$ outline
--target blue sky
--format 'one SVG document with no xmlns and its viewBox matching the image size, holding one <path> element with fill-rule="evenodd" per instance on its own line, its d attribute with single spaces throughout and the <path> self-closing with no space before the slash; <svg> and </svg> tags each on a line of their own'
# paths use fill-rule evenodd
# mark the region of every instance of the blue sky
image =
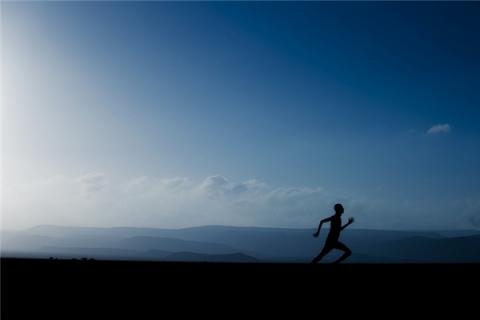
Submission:
<svg viewBox="0 0 480 320">
<path fill-rule="evenodd" d="M 6 226 L 21 227 L 43 223 L 75 224 L 180 226 L 217 223 L 300 227 L 312 225 L 338 201 L 345 202 L 348 214 L 355 215 L 359 227 L 384 228 L 467 228 L 480 226 L 480 110 L 479 105 L 480 5 L 476 3 L 208 3 L 2 3 L 2 102 L 3 220 Z M 142 192 L 130 194 L 132 184 Z"/>
</svg>

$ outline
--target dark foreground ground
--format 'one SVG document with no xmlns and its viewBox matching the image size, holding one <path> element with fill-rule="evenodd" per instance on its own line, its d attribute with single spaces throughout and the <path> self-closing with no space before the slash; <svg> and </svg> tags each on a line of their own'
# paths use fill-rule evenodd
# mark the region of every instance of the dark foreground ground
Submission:
<svg viewBox="0 0 480 320">
<path fill-rule="evenodd" d="M 433 311 L 452 309 L 465 312 L 471 308 L 478 309 L 479 264 L 375 264 L 316 265 L 298 264 L 246 264 L 104 261 L 9 259 L 1 259 L 1 305 L 2 319 L 52 318 L 71 318 L 80 314 L 85 318 L 116 318 L 112 315 L 137 314 L 132 318 L 171 318 L 172 313 L 177 318 L 185 316 L 199 318 L 220 313 L 225 318 L 246 314 L 262 309 L 271 314 L 293 309 L 296 314 L 310 312 L 323 314 L 333 311 L 337 313 L 352 312 L 371 315 L 387 308 L 392 316 L 402 312 L 408 313 L 421 308 Z M 150 317 L 139 317 L 148 313 Z"/>
</svg>

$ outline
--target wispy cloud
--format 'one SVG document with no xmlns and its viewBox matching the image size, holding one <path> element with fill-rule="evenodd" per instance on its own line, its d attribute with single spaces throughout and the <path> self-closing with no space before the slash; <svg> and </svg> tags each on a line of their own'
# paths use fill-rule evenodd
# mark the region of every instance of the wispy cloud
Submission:
<svg viewBox="0 0 480 320">
<path fill-rule="evenodd" d="M 233 181 L 222 175 L 212 175 L 200 180 L 196 180 L 186 177 L 163 178 L 152 176 L 142 176 L 123 179 L 112 179 L 104 173 L 93 172 L 78 177 L 66 176 L 55 176 L 48 179 L 22 184 L 9 185 L 4 191 L 2 212 L 3 224 L 9 228 L 22 228 L 40 224 L 83 225 L 91 226 L 184 227 L 203 225 L 238 225 L 292 227 L 311 227 L 318 223 L 318 219 L 331 213 L 334 204 L 340 202 L 344 204 L 348 212 L 357 218 L 356 227 L 385 228 L 401 228 L 411 224 L 419 225 L 419 217 L 426 213 L 415 205 L 382 198 L 373 198 L 366 195 L 316 186 L 273 185 L 256 179 L 249 179 L 242 181 Z M 480 226 L 478 203 L 474 202 L 465 213 L 470 226 Z M 454 211 L 450 207 L 431 209 L 437 216 L 444 215 L 448 212 L 461 211 L 466 207 L 461 203 Z M 422 223 L 432 225 L 432 217 L 426 217 Z M 444 225 L 446 220 L 434 220 Z M 467 222 L 464 216 L 460 220 Z"/>
<path fill-rule="evenodd" d="M 84 192 L 88 194 L 94 193 L 100 191 L 105 188 L 107 184 L 107 180 L 105 174 L 103 173 L 97 172 L 94 172 L 83 175 L 76 180 L 82 185 Z"/>
<path fill-rule="evenodd" d="M 451 132 L 451 128 L 450 124 L 446 123 L 447 124 L 438 124 L 434 125 L 428 129 L 427 134 L 431 135 L 444 134 Z"/>
<path fill-rule="evenodd" d="M 332 205 L 339 200 L 326 192 L 321 187 L 273 186 L 258 180 L 232 181 L 222 175 L 212 175 L 198 181 L 194 181 L 188 178 L 159 178 L 148 176 L 137 177 L 113 183 L 109 182 L 105 174 L 95 172 L 76 177 L 60 177 L 26 185 L 18 185 L 6 191 L 8 200 L 5 207 L 8 220 L 28 219 L 28 224 L 128 225 L 141 226 L 174 227 L 213 224 L 285 226 L 303 226 L 317 223 L 318 214 L 330 214 Z"/>
</svg>

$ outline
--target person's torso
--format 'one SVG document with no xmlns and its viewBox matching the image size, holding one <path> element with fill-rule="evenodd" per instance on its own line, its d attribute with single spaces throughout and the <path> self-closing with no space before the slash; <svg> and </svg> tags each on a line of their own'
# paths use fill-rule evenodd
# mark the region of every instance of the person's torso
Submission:
<svg viewBox="0 0 480 320">
<path fill-rule="evenodd" d="M 330 231 L 328 235 L 328 240 L 336 240 L 339 238 L 341 229 L 341 218 L 338 216 L 334 215 L 331 220 Z"/>
</svg>

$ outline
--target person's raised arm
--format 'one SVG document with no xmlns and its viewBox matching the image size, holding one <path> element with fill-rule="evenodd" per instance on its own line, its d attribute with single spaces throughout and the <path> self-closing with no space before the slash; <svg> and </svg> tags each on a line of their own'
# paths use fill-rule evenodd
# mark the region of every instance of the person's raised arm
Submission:
<svg viewBox="0 0 480 320">
<path fill-rule="evenodd" d="M 327 218 L 326 218 L 320 221 L 317 231 L 313 234 L 314 237 L 318 237 L 319 235 L 320 230 L 323 224 L 323 223 L 327 222 L 331 220 L 331 217 Z"/>
<path fill-rule="evenodd" d="M 350 218 L 349 218 L 347 223 L 343 226 L 342 225 L 341 230 L 345 229 L 345 228 L 354 222 L 354 218 L 352 217 Z"/>
</svg>

